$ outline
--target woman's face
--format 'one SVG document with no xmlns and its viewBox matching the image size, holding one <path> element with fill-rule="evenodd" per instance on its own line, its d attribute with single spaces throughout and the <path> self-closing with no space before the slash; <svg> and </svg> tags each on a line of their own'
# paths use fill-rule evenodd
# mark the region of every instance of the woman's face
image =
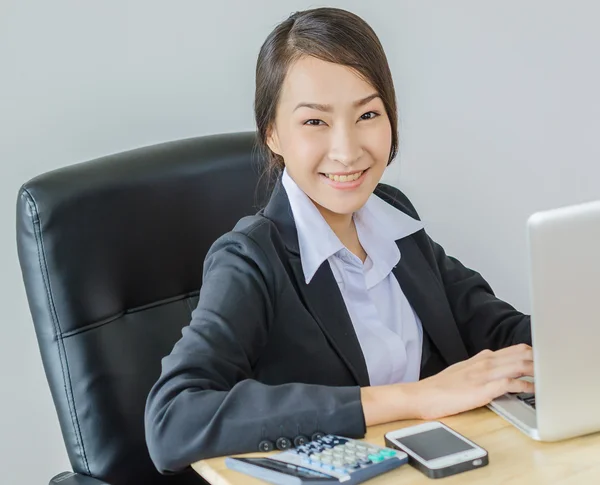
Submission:
<svg viewBox="0 0 600 485">
<path fill-rule="evenodd" d="M 373 87 L 348 67 L 305 56 L 296 61 L 289 69 L 283 85 L 274 123 L 267 141 L 272 151 L 282 156 L 288 173 L 302 190 L 322 209 L 337 214 L 351 214 L 363 206 L 379 182 L 388 163 L 392 139 L 391 126 L 382 101 Z"/>
</svg>

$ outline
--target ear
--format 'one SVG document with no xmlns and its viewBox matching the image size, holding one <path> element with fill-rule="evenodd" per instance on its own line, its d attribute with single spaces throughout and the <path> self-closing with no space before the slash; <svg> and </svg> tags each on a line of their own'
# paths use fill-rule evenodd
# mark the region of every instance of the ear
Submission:
<svg viewBox="0 0 600 485">
<path fill-rule="evenodd" d="M 266 139 L 266 143 L 270 150 L 274 153 L 281 156 L 281 151 L 280 144 L 277 132 L 275 128 L 272 126 L 268 129 Z"/>
</svg>

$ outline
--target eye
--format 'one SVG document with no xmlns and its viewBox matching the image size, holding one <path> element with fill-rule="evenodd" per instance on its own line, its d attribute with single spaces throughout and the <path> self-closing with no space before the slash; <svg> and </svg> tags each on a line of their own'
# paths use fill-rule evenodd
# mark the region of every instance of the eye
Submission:
<svg viewBox="0 0 600 485">
<path fill-rule="evenodd" d="M 315 126 L 320 126 L 325 124 L 322 120 L 316 119 L 310 119 L 306 121 L 305 120 L 304 125 Z"/>
<path fill-rule="evenodd" d="M 362 116 L 361 114 L 360 120 L 368 120 L 373 119 L 379 116 L 379 113 L 378 113 L 374 111 L 370 111 L 366 113 L 365 112 Z"/>
</svg>

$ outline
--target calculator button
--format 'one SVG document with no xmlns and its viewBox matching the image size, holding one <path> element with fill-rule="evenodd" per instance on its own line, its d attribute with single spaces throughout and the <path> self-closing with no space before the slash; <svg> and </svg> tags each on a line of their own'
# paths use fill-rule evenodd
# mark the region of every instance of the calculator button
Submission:
<svg viewBox="0 0 600 485">
<path fill-rule="evenodd" d="M 299 435 L 294 438 L 294 446 L 297 447 L 305 445 L 309 441 L 307 437 L 303 435 Z"/>
<path fill-rule="evenodd" d="M 374 463 L 378 463 L 384 460 L 384 458 L 378 454 L 372 454 L 367 457 Z"/>
<path fill-rule="evenodd" d="M 274 446 L 272 442 L 268 440 L 264 440 L 260 442 L 258 447 L 260 452 L 269 452 L 273 450 Z"/>
<path fill-rule="evenodd" d="M 365 451 L 367 450 L 367 446 L 361 444 L 357 444 L 356 447 L 357 450 L 361 451 Z"/>
<path fill-rule="evenodd" d="M 396 451 L 392 450 L 386 450 L 388 449 L 380 451 L 382 452 L 379 453 L 386 458 L 395 456 L 397 453 Z"/>
<path fill-rule="evenodd" d="M 333 455 L 333 451 L 330 449 L 325 449 L 322 451 L 322 455 L 329 456 Z"/>
<path fill-rule="evenodd" d="M 363 467 L 369 466 L 372 463 L 371 460 L 367 459 L 363 459 L 359 460 L 359 465 Z"/>
</svg>

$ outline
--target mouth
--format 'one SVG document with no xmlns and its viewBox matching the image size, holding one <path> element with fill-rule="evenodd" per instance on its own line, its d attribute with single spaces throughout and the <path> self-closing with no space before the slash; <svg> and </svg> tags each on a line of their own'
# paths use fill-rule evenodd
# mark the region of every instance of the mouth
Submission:
<svg viewBox="0 0 600 485">
<path fill-rule="evenodd" d="M 337 189 L 352 189 L 356 188 L 362 184 L 369 169 L 344 173 L 321 173 L 319 174 L 323 181 L 329 185 Z"/>
</svg>

